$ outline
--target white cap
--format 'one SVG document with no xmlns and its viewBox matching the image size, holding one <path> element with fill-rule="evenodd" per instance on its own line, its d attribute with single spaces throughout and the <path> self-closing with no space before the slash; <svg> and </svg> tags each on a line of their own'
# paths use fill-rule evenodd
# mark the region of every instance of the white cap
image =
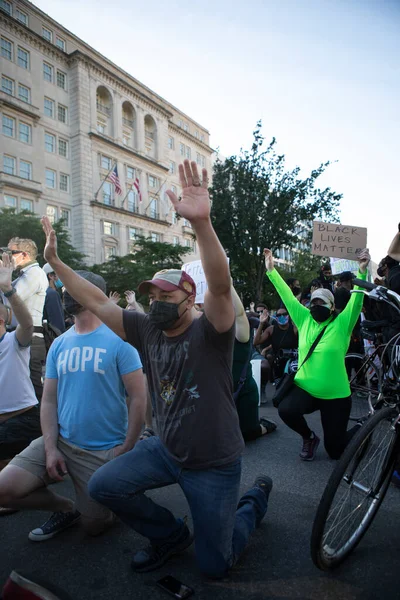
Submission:
<svg viewBox="0 0 400 600">
<path fill-rule="evenodd" d="M 50 275 L 49 274 L 54 272 L 54 270 L 49 263 L 46 263 L 42 268 L 46 275 Z"/>
<path fill-rule="evenodd" d="M 335 305 L 334 296 L 330 290 L 323 288 L 318 288 L 312 293 L 310 301 L 312 304 L 312 301 L 318 298 L 322 300 L 327 304 L 328 304 L 332 307 Z"/>
</svg>

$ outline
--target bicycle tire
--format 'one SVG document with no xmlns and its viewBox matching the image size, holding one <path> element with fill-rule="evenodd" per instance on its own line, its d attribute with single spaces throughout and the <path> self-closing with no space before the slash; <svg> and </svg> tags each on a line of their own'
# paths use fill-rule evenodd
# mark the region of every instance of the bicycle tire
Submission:
<svg viewBox="0 0 400 600">
<path fill-rule="evenodd" d="M 332 473 L 329 479 L 319 504 L 314 521 L 311 536 L 311 556 L 314 563 L 319 569 L 327 571 L 336 568 L 347 558 L 360 542 L 371 524 L 383 500 L 389 485 L 394 470 L 395 456 L 399 447 L 400 437 L 397 429 L 392 426 L 394 420 L 398 415 L 398 411 L 392 407 L 385 407 L 376 412 L 360 429 L 353 437 Z M 388 434 L 388 444 L 382 444 L 382 456 L 381 465 L 376 472 L 376 484 L 371 482 L 371 489 L 369 494 L 366 486 L 360 491 L 362 483 L 357 482 L 358 469 L 360 469 L 359 481 L 363 482 L 363 471 L 360 467 L 374 449 L 372 435 L 377 433 L 380 425 L 387 428 Z M 361 522 L 345 537 L 337 550 L 330 546 L 334 541 L 328 537 L 333 530 L 333 536 L 341 536 L 346 524 L 352 525 L 356 523 L 361 516 Z M 353 492 L 356 500 L 355 507 L 350 510 L 349 517 L 345 512 L 341 513 L 340 505 L 344 506 L 346 501 L 345 494 L 349 497 Z M 362 513 L 364 501 L 360 501 L 361 491 L 365 499 L 370 499 L 371 503 L 365 514 Z M 337 510 L 334 503 L 339 491 L 340 499 Z M 351 520 L 353 514 L 356 518 Z"/>
<path fill-rule="evenodd" d="M 347 353 L 345 357 L 346 369 L 350 360 L 358 365 L 354 367 L 355 375 L 349 377 L 349 382 L 351 391 L 352 405 L 350 416 L 350 420 L 357 421 L 363 421 L 374 412 L 374 409 L 380 398 L 381 388 L 381 373 L 370 357 L 356 353 Z"/>
</svg>

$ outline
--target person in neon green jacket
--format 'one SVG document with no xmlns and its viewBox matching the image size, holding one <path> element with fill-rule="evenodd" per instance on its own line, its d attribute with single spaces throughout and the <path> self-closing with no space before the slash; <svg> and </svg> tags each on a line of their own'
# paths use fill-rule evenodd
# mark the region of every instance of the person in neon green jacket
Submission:
<svg viewBox="0 0 400 600">
<path fill-rule="evenodd" d="M 279 405 L 279 415 L 288 426 L 303 437 L 303 445 L 300 458 L 308 461 L 313 460 L 320 441 L 318 437 L 307 425 L 304 415 L 320 410 L 323 430 L 325 448 L 331 458 L 338 459 L 346 446 L 348 439 L 347 426 L 351 408 L 351 393 L 344 360 L 349 344 L 352 331 L 361 312 L 363 301 L 363 294 L 353 294 L 345 309 L 336 316 L 333 293 L 325 289 L 317 289 L 311 294 L 310 310 L 299 302 L 274 267 L 274 259 L 271 251 L 265 248 L 264 252 L 267 275 L 279 294 L 299 332 L 299 367 L 306 356 L 312 344 L 323 328 L 328 327 L 308 361 L 301 367 L 296 375 L 293 387 Z M 359 256 L 359 269 L 358 278 L 366 280 L 370 256 L 368 250 L 363 250 Z"/>
</svg>

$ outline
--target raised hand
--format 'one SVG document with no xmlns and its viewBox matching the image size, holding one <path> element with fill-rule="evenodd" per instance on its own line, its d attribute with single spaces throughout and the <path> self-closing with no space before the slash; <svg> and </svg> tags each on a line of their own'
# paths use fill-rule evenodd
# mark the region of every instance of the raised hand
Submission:
<svg viewBox="0 0 400 600">
<path fill-rule="evenodd" d="M 274 268 L 274 260 L 272 252 L 270 249 L 264 249 L 265 265 L 267 271 L 272 271 Z"/>
<path fill-rule="evenodd" d="M 371 259 L 370 254 L 368 249 L 363 249 L 358 256 L 359 268 L 361 273 L 365 273 L 367 269 L 369 263 Z"/>
<path fill-rule="evenodd" d="M 110 292 L 109 295 L 109 299 L 116 304 L 118 304 L 121 298 L 120 294 L 119 293 L 115 291 L 116 292 Z"/>
<path fill-rule="evenodd" d="M 11 285 L 12 279 L 12 274 L 14 267 L 13 262 L 10 257 L 7 253 L 3 253 L 2 258 L 0 261 L 0 290 L 4 292 L 10 291 L 12 287 Z"/>
<path fill-rule="evenodd" d="M 124 293 L 127 304 L 130 305 L 134 304 L 136 301 L 136 296 L 134 291 L 128 290 L 124 292 Z"/>
<path fill-rule="evenodd" d="M 267 309 L 263 309 L 263 310 L 259 317 L 260 321 L 260 323 L 264 323 L 268 322 L 268 321 L 270 317 L 269 313 Z"/>
<path fill-rule="evenodd" d="M 57 250 L 57 241 L 56 234 L 48 217 L 44 216 L 41 220 L 43 230 L 46 236 L 46 243 L 44 251 L 44 257 L 48 263 L 52 264 L 58 259 Z"/>
<path fill-rule="evenodd" d="M 196 162 L 185 160 L 184 163 L 179 165 L 179 172 L 180 182 L 182 189 L 181 200 L 170 190 L 166 192 L 172 203 L 176 212 L 182 217 L 194 224 L 199 221 L 208 220 L 210 216 L 211 205 L 208 190 L 208 183 L 207 170 L 202 168 L 202 178 L 200 179 Z"/>
</svg>

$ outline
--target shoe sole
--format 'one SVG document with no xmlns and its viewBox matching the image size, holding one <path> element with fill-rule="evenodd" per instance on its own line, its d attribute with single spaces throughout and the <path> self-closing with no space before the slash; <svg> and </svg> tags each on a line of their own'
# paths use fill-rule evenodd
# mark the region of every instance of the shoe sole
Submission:
<svg viewBox="0 0 400 600">
<path fill-rule="evenodd" d="M 313 461 L 315 457 L 315 455 L 319 446 L 320 441 L 319 438 L 316 444 L 314 449 L 313 456 L 309 458 L 304 458 L 300 456 L 300 458 L 302 461 L 309 462 Z"/>
<path fill-rule="evenodd" d="M 187 539 L 178 546 L 173 549 L 163 557 L 163 559 L 155 563 L 150 566 L 144 567 L 139 567 L 141 566 L 136 567 L 132 561 L 131 565 L 132 569 L 136 572 L 141 573 L 149 572 L 155 570 L 156 570 L 166 563 L 172 556 L 180 554 L 186 550 L 193 542 L 194 538 L 191 533 L 188 539 Z"/>
<path fill-rule="evenodd" d="M 58 534 L 79 522 L 81 517 L 79 516 L 70 523 L 62 528 L 57 530 L 57 531 L 52 533 L 46 534 L 36 534 L 31 531 L 28 536 L 29 540 L 37 542 L 45 541 L 54 537 L 58 535 Z"/>
</svg>

